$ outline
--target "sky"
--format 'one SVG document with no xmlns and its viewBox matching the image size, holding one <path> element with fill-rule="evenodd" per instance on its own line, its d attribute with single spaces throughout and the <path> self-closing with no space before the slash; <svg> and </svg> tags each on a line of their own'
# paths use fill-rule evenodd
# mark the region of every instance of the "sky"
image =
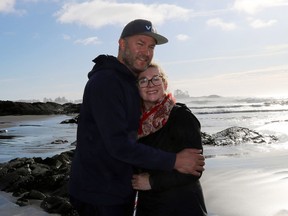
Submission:
<svg viewBox="0 0 288 216">
<path fill-rule="evenodd" d="M 156 46 L 154 56 L 154 61 L 161 65 L 168 75 L 169 83 L 169 89 L 172 93 L 177 89 L 188 92 L 193 97 L 213 95 L 247 97 L 281 97 L 288 98 L 288 0 L 188 0 L 182 1 L 170 0 L 164 1 L 132 0 L 0 0 L 0 100 L 41 100 L 48 98 L 64 97 L 69 100 L 77 100 L 82 98 L 83 90 L 88 79 L 87 74 L 94 65 L 92 60 L 100 54 L 107 54 L 117 56 L 118 48 L 118 40 L 124 26 L 132 20 L 140 18 L 151 20 L 159 33 L 170 39 L 168 43 Z"/>
</svg>

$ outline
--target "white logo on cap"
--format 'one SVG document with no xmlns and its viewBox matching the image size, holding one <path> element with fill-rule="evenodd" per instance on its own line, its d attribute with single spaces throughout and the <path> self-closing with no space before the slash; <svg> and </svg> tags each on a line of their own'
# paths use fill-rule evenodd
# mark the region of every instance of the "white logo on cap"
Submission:
<svg viewBox="0 0 288 216">
<path fill-rule="evenodd" d="M 145 26 L 148 31 L 151 31 L 151 26 Z"/>
</svg>

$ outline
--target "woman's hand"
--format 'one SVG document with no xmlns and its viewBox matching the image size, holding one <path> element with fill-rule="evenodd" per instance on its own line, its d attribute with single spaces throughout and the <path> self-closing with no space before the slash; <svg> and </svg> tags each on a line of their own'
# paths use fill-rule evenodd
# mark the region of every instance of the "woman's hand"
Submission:
<svg viewBox="0 0 288 216">
<path fill-rule="evenodd" d="M 142 173 L 137 175 L 135 175 L 137 174 L 133 175 L 132 180 L 132 187 L 136 190 L 151 190 L 151 186 L 149 180 L 149 174 L 147 173 Z"/>
</svg>

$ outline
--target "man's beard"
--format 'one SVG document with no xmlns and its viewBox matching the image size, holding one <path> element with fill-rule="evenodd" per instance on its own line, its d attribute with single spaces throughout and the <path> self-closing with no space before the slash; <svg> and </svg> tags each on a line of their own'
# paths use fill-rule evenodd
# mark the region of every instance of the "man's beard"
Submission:
<svg viewBox="0 0 288 216">
<path fill-rule="evenodd" d="M 133 73 L 138 74 L 146 70 L 148 67 L 150 63 L 151 62 L 147 62 L 146 66 L 144 67 L 146 68 L 136 68 L 134 65 L 135 61 L 136 63 L 136 58 L 137 57 L 133 58 L 129 50 L 126 49 L 123 53 L 122 55 L 122 59 L 125 64 Z"/>
</svg>

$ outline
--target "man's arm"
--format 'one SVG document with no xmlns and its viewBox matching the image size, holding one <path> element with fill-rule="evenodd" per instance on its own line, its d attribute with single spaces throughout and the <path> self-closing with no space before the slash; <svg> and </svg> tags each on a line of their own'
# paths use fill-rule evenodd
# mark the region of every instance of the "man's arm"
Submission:
<svg viewBox="0 0 288 216">
<path fill-rule="evenodd" d="M 203 150 L 195 149 L 188 149 L 188 148 L 179 152 L 176 156 L 176 160 L 174 168 L 178 171 L 182 173 L 189 174 L 193 174 L 185 177 L 189 178 L 194 176 L 191 175 L 197 176 L 200 176 L 204 170 L 205 160 L 204 156 L 201 154 Z M 135 190 L 151 190 L 151 186 L 148 173 L 142 173 L 137 175 L 133 175 L 132 181 L 132 185 Z M 177 176 L 177 181 L 179 181 L 179 179 Z M 162 175 L 164 174 L 159 174 Z"/>
</svg>

